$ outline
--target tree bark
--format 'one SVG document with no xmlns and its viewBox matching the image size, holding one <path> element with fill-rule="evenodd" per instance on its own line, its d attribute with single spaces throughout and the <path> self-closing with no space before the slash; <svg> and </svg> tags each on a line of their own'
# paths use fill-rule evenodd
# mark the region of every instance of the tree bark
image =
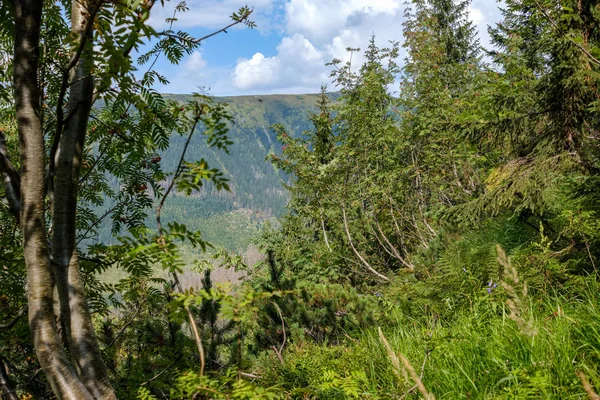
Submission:
<svg viewBox="0 0 600 400">
<path fill-rule="evenodd" d="M 55 161 L 53 208 L 52 229 L 52 257 L 61 310 L 61 321 L 75 369 L 81 380 L 94 399 L 116 399 L 95 334 L 94 329 L 85 294 L 85 290 L 80 271 L 76 243 L 76 224 L 77 192 L 84 145 L 89 117 L 92 105 L 94 82 L 92 75 L 93 59 L 92 24 L 90 20 L 95 15 L 94 4 L 88 1 L 73 1 L 71 15 L 73 35 L 81 39 L 72 50 L 72 59 L 77 60 L 70 73 L 69 82 L 69 93 L 62 133 L 58 130 L 58 144 Z"/>
<path fill-rule="evenodd" d="M 15 24 L 14 83 L 16 115 L 20 141 L 21 157 L 21 225 L 24 247 L 24 255 L 27 271 L 29 321 L 38 360 L 53 391 L 61 399 L 91 399 L 90 395 L 78 378 L 62 348 L 53 313 L 53 281 L 48 248 L 44 208 L 44 142 L 39 101 L 38 77 L 40 28 L 43 0 L 17 0 L 15 4 Z"/>
</svg>

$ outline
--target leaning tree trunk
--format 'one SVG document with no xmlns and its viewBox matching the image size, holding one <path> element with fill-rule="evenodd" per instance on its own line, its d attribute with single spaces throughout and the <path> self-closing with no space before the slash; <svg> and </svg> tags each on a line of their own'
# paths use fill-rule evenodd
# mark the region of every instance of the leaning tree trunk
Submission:
<svg viewBox="0 0 600 400">
<path fill-rule="evenodd" d="M 44 208 L 44 164 L 45 152 L 39 101 L 38 75 L 40 26 L 43 0 L 15 0 L 15 29 L 14 84 L 16 115 L 20 141 L 21 159 L 21 206 L 20 215 L 27 271 L 29 323 L 38 360 L 53 391 L 60 399 L 91 399 L 90 395 L 73 369 L 62 347 L 61 340 L 56 327 L 53 309 L 53 282 L 46 231 Z"/>
</svg>

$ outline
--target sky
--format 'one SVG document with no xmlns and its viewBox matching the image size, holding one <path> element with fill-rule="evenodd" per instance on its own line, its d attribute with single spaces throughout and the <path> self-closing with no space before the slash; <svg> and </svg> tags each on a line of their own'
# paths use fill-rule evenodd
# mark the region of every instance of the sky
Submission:
<svg viewBox="0 0 600 400">
<path fill-rule="evenodd" d="M 332 88 L 330 74 L 332 68 L 324 65 L 335 58 L 346 61 L 349 55 L 345 49 L 349 47 L 365 49 L 370 37 L 374 34 L 378 45 L 384 47 L 392 40 L 402 42 L 402 23 L 406 5 L 405 0 L 187 0 L 188 11 L 178 14 L 173 29 L 186 31 L 195 37 L 202 37 L 229 24 L 231 13 L 246 5 L 255 8 L 251 18 L 258 24 L 254 30 L 238 26 L 202 42 L 201 47 L 192 54 L 185 57 L 179 65 L 172 65 L 162 58 L 156 65 L 157 70 L 171 82 L 167 85 L 159 85 L 155 88 L 162 93 L 191 93 L 202 88 L 215 96 L 266 94 L 294 94 L 317 93 L 323 83 Z M 487 26 L 494 24 L 500 20 L 499 3 L 494 0 L 472 0 L 469 17 L 477 27 L 482 45 L 488 45 Z M 167 29 L 165 18 L 173 17 L 173 11 L 178 0 L 171 0 L 162 8 L 154 8 L 149 23 L 158 30 Z M 362 60 L 354 56 L 353 64 L 358 65 Z"/>
</svg>

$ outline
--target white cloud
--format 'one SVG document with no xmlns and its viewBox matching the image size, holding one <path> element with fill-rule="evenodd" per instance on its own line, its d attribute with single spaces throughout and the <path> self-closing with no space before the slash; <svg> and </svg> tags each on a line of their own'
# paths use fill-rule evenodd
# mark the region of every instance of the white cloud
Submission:
<svg viewBox="0 0 600 400">
<path fill-rule="evenodd" d="M 489 48 L 490 46 L 490 37 L 487 30 L 488 26 L 495 26 L 495 24 L 501 20 L 501 14 L 498 8 L 504 5 L 503 1 L 493 2 L 486 0 L 473 0 L 473 1 L 469 8 L 470 18 L 476 26 L 478 31 L 480 42 L 484 47 Z"/>
<path fill-rule="evenodd" d="M 270 90 L 276 88 L 281 88 L 289 93 L 301 90 L 309 90 L 313 87 L 317 87 L 327 78 L 323 67 L 325 62 L 322 52 L 316 49 L 310 41 L 302 35 L 296 34 L 289 37 L 284 37 L 277 49 L 277 56 L 267 57 L 260 53 L 256 53 L 251 59 L 239 59 L 232 76 L 234 87 L 240 90 Z"/>
<path fill-rule="evenodd" d="M 286 31 L 291 34 L 299 33 L 319 44 L 328 42 L 342 30 L 350 26 L 361 24 L 361 19 L 375 16 L 379 17 L 401 15 L 402 0 L 288 0 L 285 5 Z"/>
<path fill-rule="evenodd" d="M 364 51 L 371 36 L 376 35 L 377 45 L 384 47 L 388 45 L 388 40 L 401 40 L 401 23 L 403 11 L 402 0 L 380 0 L 376 1 L 354 0 L 288 0 L 285 4 L 286 35 L 277 48 L 277 54 L 271 57 L 266 57 L 261 53 L 257 53 L 250 59 L 239 59 L 232 76 L 234 88 L 245 93 L 249 91 L 257 93 L 267 91 L 286 93 L 317 92 L 321 84 L 329 84 L 331 67 L 325 67 L 326 63 L 338 58 L 344 62 L 349 61 L 350 53 L 345 49 L 359 47 Z M 361 65 L 363 61 L 362 52 L 352 54 L 354 67 Z"/>
<path fill-rule="evenodd" d="M 182 66 L 185 72 L 190 73 L 197 73 L 203 69 L 207 64 L 202 55 L 199 51 L 194 51 L 184 62 Z"/>
<path fill-rule="evenodd" d="M 371 35 L 375 35 L 377 46 L 387 47 L 390 40 L 402 42 L 402 23 L 406 5 L 405 0 L 254 0 L 255 12 L 252 17 L 259 23 L 258 28 L 265 33 L 274 31 L 284 34 L 273 56 L 262 49 L 251 57 L 240 59 L 232 66 L 208 67 L 202 53 L 194 53 L 184 63 L 173 82 L 182 82 L 173 86 L 189 92 L 189 83 L 202 81 L 211 86 L 215 94 L 240 94 L 317 92 L 322 83 L 330 83 L 329 73 L 332 69 L 324 64 L 335 58 L 347 62 L 350 56 L 346 49 L 360 47 L 362 51 L 353 55 L 353 66 L 359 66 L 363 61 L 362 53 L 366 48 Z M 245 4 L 249 0 L 188 0 L 190 11 L 179 16 L 177 28 L 203 27 L 211 29 L 221 27 L 229 22 L 230 13 Z M 500 20 L 499 3 L 486 0 L 474 0 L 469 8 L 470 19 L 476 25 L 482 45 L 489 47 L 489 37 L 486 27 Z M 152 17 L 155 22 L 171 15 L 173 6 Z M 405 55 L 401 54 L 400 63 Z"/>
<path fill-rule="evenodd" d="M 183 59 L 181 65 L 177 68 L 162 72 L 170 82 L 166 89 L 159 88 L 160 91 L 164 91 L 172 93 L 189 93 L 198 91 L 198 86 L 202 86 L 211 81 L 214 71 L 208 67 L 208 63 L 204 58 L 202 51 L 195 51 L 190 55 Z"/>
</svg>

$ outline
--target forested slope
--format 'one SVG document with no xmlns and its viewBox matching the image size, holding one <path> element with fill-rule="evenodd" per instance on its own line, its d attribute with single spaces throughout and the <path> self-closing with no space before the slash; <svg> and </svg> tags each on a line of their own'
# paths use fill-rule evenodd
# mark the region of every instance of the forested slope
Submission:
<svg viewBox="0 0 600 400">
<path fill-rule="evenodd" d="M 0 102 L 6 122 L 0 131 L 0 170 L 3 180 L 0 214 L 0 389 L 4 396 L 49 399 L 324 399 L 587 399 L 597 400 L 600 383 L 600 8 L 598 1 L 505 0 L 501 23 L 490 28 L 493 49 L 482 49 L 468 13 L 469 1 L 415 0 L 409 3 L 402 25 L 404 41 L 380 49 L 372 37 L 359 67 L 334 59 L 332 80 L 340 96 L 287 96 L 216 99 L 206 96 L 164 96 L 150 89 L 157 73 L 148 72 L 138 83 L 126 62 L 120 74 L 111 63 L 98 66 L 121 90 L 108 92 L 104 106 L 77 113 L 84 123 L 66 130 L 48 109 L 62 111 L 63 92 L 50 86 L 48 104 Z M 211 252 L 206 240 L 212 227 L 219 233 L 242 225 L 230 216 L 237 211 L 258 222 L 275 215 L 278 223 L 264 226 L 254 239 L 262 253 L 262 261 L 252 266 L 233 252 L 215 251 L 210 261 L 196 255 Z M 175 63 L 199 45 L 186 34 L 168 31 L 157 48 Z M 102 22 L 125 13 L 139 25 L 147 3 L 101 7 Z M 237 284 L 213 284 L 215 265 L 244 276 Z M 111 235 L 104 243 L 82 246 L 105 220 L 110 220 Z M 53 144 L 74 154 L 75 164 L 53 164 Z M 123 57 L 102 35 L 96 45 L 81 50 L 85 60 L 100 48 Z M 22 93 L 37 89 L 38 79 L 15 80 Z M 30 20 L 52 50 L 64 46 Z M 249 24 L 250 9 L 245 8 L 231 18 Z M 111 268 L 122 274 L 116 283 L 102 280 Z M 87 141 L 83 150 L 73 138 L 76 127 Z M 183 282 L 189 269 L 196 269 L 201 279 Z M 37 62 L 16 51 L 21 66 Z M 211 221 L 204 233 L 194 229 L 199 221 Z M 56 168 L 74 175 L 72 179 L 52 175 Z M 51 17 L 71 18 L 57 7 Z M 66 139 L 42 134 L 57 129 Z M 247 240 L 251 232 L 225 241 Z M 52 67 L 38 71 L 48 80 Z M 61 29 L 63 41 L 71 37 L 68 29 Z M 22 192 L 26 210 L 19 213 Z"/>
<path fill-rule="evenodd" d="M 272 128 L 273 124 L 283 124 L 293 137 L 298 137 L 311 126 L 307 116 L 316 109 L 317 95 L 302 95 L 279 95 L 227 97 L 214 100 L 225 103 L 233 122 L 229 124 L 229 137 L 232 142 L 227 153 L 217 148 L 211 148 L 200 134 L 190 143 L 187 151 L 190 157 L 205 160 L 210 168 L 218 168 L 228 180 L 229 190 L 218 190 L 210 183 L 188 196 L 183 193 L 174 193 L 168 200 L 164 210 L 165 220 L 185 221 L 190 228 L 201 230 L 209 242 L 237 252 L 244 252 L 265 221 L 274 219 L 282 214 L 289 198 L 282 184 L 290 179 L 287 174 L 266 160 L 268 153 L 281 154 L 281 147 Z M 161 167 L 166 171 L 174 171 L 186 141 L 186 136 L 172 135 L 168 148 L 158 153 Z M 98 239 L 101 243 L 114 241 L 110 221 L 106 221 L 100 230 Z M 192 95 L 174 95 L 164 94 L 163 98 L 184 104 L 191 99 Z M 327 96 L 333 99 L 340 96 L 334 93 Z M 105 207 L 112 207 L 110 202 Z"/>
</svg>

